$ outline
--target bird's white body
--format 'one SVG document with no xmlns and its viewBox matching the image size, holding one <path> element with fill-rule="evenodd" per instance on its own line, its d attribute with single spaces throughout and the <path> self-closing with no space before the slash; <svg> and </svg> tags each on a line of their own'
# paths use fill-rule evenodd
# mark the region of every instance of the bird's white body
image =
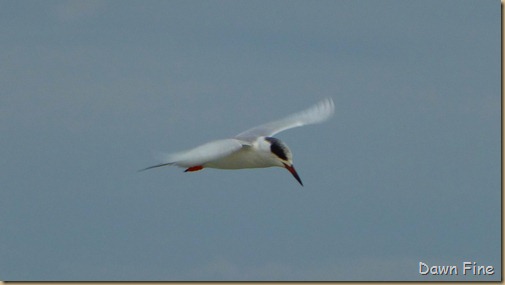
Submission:
<svg viewBox="0 0 505 285">
<path fill-rule="evenodd" d="M 256 140 L 250 145 L 244 145 L 238 150 L 229 155 L 203 164 L 204 167 L 222 169 L 232 169 L 255 168 L 263 168 L 277 166 L 281 167 L 283 166 L 277 157 L 270 152 L 270 144 L 263 140 Z"/>
<path fill-rule="evenodd" d="M 169 165 L 175 165 L 181 167 L 187 168 L 186 171 L 196 171 L 205 168 L 230 169 L 256 168 L 277 167 L 284 167 L 289 170 L 298 181 L 303 185 L 292 164 L 292 154 L 288 147 L 281 141 L 271 136 L 284 130 L 305 125 L 323 122 L 333 115 L 334 111 L 334 105 L 332 99 L 325 99 L 314 106 L 304 111 L 294 114 L 283 119 L 258 126 L 241 133 L 233 138 L 213 141 L 202 145 L 187 151 L 173 154 L 167 156 L 163 158 L 164 163 L 149 167 L 143 170 Z"/>
</svg>

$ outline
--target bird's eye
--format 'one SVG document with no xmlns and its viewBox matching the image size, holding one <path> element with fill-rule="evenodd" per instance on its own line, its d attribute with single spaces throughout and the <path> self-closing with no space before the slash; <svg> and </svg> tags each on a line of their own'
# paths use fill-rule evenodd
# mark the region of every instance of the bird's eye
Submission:
<svg viewBox="0 0 505 285">
<path fill-rule="evenodd" d="M 271 144 L 270 148 L 272 153 L 274 154 L 281 159 L 287 161 L 288 159 L 287 157 L 285 148 L 283 144 L 277 139 L 269 137 L 270 138 L 266 138 Z"/>
</svg>

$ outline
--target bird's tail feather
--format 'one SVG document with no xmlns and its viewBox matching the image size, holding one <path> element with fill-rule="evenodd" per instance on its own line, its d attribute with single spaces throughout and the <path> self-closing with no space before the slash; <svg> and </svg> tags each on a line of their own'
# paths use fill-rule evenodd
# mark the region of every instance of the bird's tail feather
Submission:
<svg viewBox="0 0 505 285">
<path fill-rule="evenodd" d="M 168 163 L 164 163 L 152 166 L 145 168 L 142 169 L 137 172 L 139 172 L 147 170 L 154 168 L 160 167 L 164 166 L 171 165 L 174 163 L 172 162 Z"/>
</svg>

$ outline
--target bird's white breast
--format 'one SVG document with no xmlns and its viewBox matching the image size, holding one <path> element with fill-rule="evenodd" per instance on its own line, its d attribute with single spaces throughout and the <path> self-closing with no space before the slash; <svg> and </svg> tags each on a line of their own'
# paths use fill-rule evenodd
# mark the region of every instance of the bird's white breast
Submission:
<svg viewBox="0 0 505 285">
<path fill-rule="evenodd" d="M 206 163 L 202 166 L 209 168 L 228 169 L 258 168 L 261 168 L 277 166 L 282 166 L 282 164 L 274 157 L 270 151 L 254 145 L 255 146 L 245 146 L 239 150 L 225 157 Z"/>
</svg>

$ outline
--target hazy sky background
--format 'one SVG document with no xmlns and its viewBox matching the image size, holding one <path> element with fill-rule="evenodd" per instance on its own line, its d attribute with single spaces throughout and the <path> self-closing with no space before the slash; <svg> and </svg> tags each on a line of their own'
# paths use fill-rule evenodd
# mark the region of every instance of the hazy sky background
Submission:
<svg viewBox="0 0 505 285">
<path fill-rule="evenodd" d="M 500 246 L 500 1 L 342 1 L 0 1 L 0 229 L 0 280 L 440 280 L 418 275 L 419 261 L 434 265 L 461 265 L 465 260 L 496 267 L 494 276 L 480 276 L 480 281 L 501 279 Z M 276 136 L 286 142 L 294 153 L 294 163 L 306 187 L 301 187 L 286 170 L 279 168 L 231 171 L 208 169 L 194 173 L 183 173 L 183 169 L 169 167 L 138 173 L 138 169 L 158 163 L 152 154 L 181 151 L 211 140 L 233 136 L 248 128 L 305 109 L 325 97 L 334 98 L 336 114 L 329 122 L 282 132 Z M 472 280 L 463 274 L 441 280 Z"/>
</svg>

